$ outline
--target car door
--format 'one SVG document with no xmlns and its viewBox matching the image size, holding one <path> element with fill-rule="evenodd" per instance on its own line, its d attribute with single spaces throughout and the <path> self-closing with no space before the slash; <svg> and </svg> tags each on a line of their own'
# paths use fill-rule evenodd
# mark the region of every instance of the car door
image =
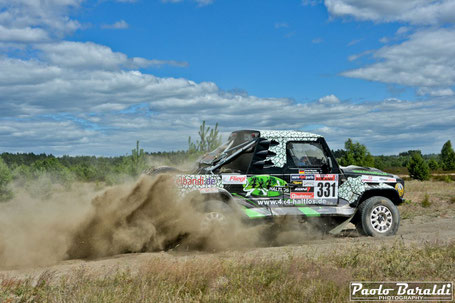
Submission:
<svg viewBox="0 0 455 303">
<path fill-rule="evenodd" d="M 284 169 L 284 179 L 287 183 L 289 188 L 284 198 L 291 202 L 286 205 L 291 206 L 315 205 L 336 206 L 338 203 L 338 195 L 339 175 L 332 171 L 329 159 L 322 142 L 314 141 L 288 141 L 286 144 L 286 163 Z"/>
</svg>

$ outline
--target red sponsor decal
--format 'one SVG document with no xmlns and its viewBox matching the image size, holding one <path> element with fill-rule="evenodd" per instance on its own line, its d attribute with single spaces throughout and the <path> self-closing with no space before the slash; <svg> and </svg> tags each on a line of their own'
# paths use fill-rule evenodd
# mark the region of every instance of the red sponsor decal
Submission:
<svg viewBox="0 0 455 303">
<path fill-rule="evenodd" d="M 314 193 L 312 192 L 293 192 L 290 194 L 290 198 L 293 199 L 301 199 L 310 198 L 314 198 Z"/>
<path fill-rule="evenodd" d="M 229 181 L 234 182 L 245 182 L 246 178 L 246 174 L 245 176 L 230 176 Z"/>
<path fill-rule="evenodd" d="M 332 174 L 327 174 L 325 175 L 316 175 L 315 178 L 316 181 L 324 181 L 322 180 L 329 181 L 335 181 L 336 179 L 336 175 Z"/>
</svg>

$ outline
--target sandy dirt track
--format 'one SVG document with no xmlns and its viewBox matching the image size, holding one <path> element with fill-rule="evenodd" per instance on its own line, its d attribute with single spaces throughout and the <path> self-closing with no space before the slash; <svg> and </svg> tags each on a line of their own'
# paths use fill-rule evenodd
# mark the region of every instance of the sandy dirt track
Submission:
<svg viewBox="0 0 455 303">
<path fill-rule="evenodd" d="M 423 245 L 436 242 L 442 243 L 455 241 L 455 221 L 453 216 L 439 217 L 421 216 L 416 218 L 402 220 L 398 235 L 391 237 L 383 238 L 361 237 L 350 225 L 340 236 L 323 236 L 319 238 L 284 246 L 272 247 L 264 247 L 224 251 L 215 253 L 191 251 L 172 251 L 149 253 L 124 254 L 92 260 L 70 260 L 62 261 L 54 265 L 43 267 L 0 270 L 0 279 L 36 279 L 44 273 L 48 272 L 52 273 L 55 279 L 79 271 L 83 271 L 97 277 L 113 274 L 119 271 L 139 272 L 149 262 L 158 258 L 163 258 L 177 262 L 185 262 L 196 258 L 217 258 L 226 259 L 249 258 L 283 258 L 290 255 L 310 257 L 324 255 L 328 256 L 336 251 L 346 250 L 359 245 L 373 246 L 378 245 L 392 245 L 398 241 L 402 241 L 406 245 Z"/>
</svg>

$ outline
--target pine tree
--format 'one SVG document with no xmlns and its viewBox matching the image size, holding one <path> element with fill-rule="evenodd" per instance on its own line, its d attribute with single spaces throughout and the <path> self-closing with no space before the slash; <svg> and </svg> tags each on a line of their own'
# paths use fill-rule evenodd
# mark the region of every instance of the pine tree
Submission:
<svg viewBox="0 0 455 303">
<path fill-rule="evenodd" d="M 428 163 L 430 169 L 434 171 L 435 169 L 436 171 L 439 167 L 439 166 L 438 162 L 434 159 L 430 159 Z"/>
<path fill-rule="evenodd" d="M 455 153 L 452 147 L 451 142 L 449 139 L 443 146 L 441 152 L 441 165 L 444 170 L 454 170 L 455 168 Z"/>
<path fill-rule="evenodd" d="M 430 176 L 430 172 L 428 164 L 425 161 L 422 156 L 420 152 L 414 152 L 411 157 L 410 161 L 408 163 L 407 168 L 409 172 L 411 178 L 416 179 L 421 181 L 428 180 Z"/>
<path fill-rule="evenodd" d="M 139 148 L 139 140 L 137 140 L 136 144 L 136 148 L 132 150 L 132 175 L 136 175 L 137 174 L 145 168 L 145 157 L 144 150 Z"/>
<path fill-rule="evenodd" d="M 11 191 L 8 186 L 12 179 L 12 175 L 8 167 L 5 163 L 1 157 L 0 159 L 0 201 L 4 201 L 9 200 L 13 196 Z"/>
<path fill-rule="evenodd" d="M 357 142 L 355 143 L 349 138 L 345 143 L 345 151 L 343 155 L 340 160 L 340 164 L 344 166 L 353 165 L 372 167 L 374 166 L 374 159 L 368 150 L 366 146 L 361 144 Z"/>
<path fill-rule="evenodd" d="M 188 151 L 191 153 L 200 152 L 198 153 L 203 153 L 211 151 L 217 148 L 221 143 L 221 136 L 218 129 L 218 123 L 216 123 L 214 128 L 207 127 L 204 120 L 201 125 L 198 133 L 200 139 L 196 141 L 196 143 L 192 142 L 191 135 L 188 139 Z"/>
</svg>

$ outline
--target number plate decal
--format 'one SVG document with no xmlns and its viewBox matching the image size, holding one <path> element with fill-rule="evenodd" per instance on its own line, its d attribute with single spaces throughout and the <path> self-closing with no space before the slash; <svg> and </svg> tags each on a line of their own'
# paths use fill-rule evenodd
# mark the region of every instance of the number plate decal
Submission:
<svg viewBox="0 0 455 303">
<path fill-rule="evenodd" d="M 300 176 L 299 181 L 297 176 L 291 175 L 291 180 L 295 186 L 291 191 L 290 198 L 295 200 L 295 204 L 336 205 L 338 201 L 338 175 L 334 174 L 317 174 L 313 175 Z"/>
</svg>

